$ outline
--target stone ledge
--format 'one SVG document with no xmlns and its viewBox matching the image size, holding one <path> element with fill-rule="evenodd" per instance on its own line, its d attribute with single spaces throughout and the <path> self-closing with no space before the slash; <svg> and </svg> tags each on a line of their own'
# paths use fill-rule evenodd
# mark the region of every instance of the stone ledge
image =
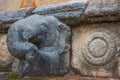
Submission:
<svg viewBox="0 0 120 80">
<path fill-rule="evenodd" d="M 101 9 L 101 7 L 102 2 L 99 2 L 97 3 L 100 7 L 97 7 L 97 5 L 93 4 L 96 0 L 93 0 L 88 6 L 88 8 L 86 4 L 86 6 L 85 7 L 86 2 L 81 3 L 80 1 L 80 3 L 76 2 L 69 2 L 56 4 L 43 6 L 40 6 L 32 10 L 26 9 L 15 10 L 7 12 L 1 12 L 0 15 L 0 30 L 1 30 L 0 32 L 7 32 L 7 31 L 11 24 L 18 20 L 26 17 L 27 16 L 35 14 L 46 15 L 51 15 L 56 17 L 63 22 L 69 25 L 75 26 L 73 25 L 78 25 L 81 23 L 79 22 L 84 23 L 97 23 L 114 22 L 120 22 L 120 3 L 115 3 L 115 2 L 111 0 L 112 4 L 111 2 L 108 6 L 103 5 Z M 85 10 L 85 14 L 81 17 L 80 17 L 84 12 L 84 8 L 86 7 L 87 7 L 86 11 Z M 29 14 L 29 15 L 27 14 L 28 12 Z M 103 0 L 105 1 L 107 0 Z"/>
<path fill-rule="evenodd" d="M 106 0 L 99 1 L 95 0 L 92 0 L 89 4 L 85 12 L 85 14 L 83 20 L 85 23 L 99 23 L 103 22 L 101 23 L 110 22 L 119 22 L 120 20 L 120 1 L 118 0 L 110 0 L 109 2 Z"/>
<path fill-rule="evenodd" d="M 86 6 L 85 7 L 86 3 L 87 2 L 81 2 L 83 3 L 79 2 L 80 3 L 76 2 L 72 1 L 74 2 L 69 2 L 56 4 L 45 6 L 40 6 L 34 9 L 29 9 L 31 10 L 26 9 L 12 10 L 14 11 L 5 12 L 1 12 L 0 15 L 0 29 L 3 31 L 0 31 L 0 32 L 4 32 L 7 31 L 7 30 L 10 26 L 11 24 L 20 19 L 24 18 L 33 14 L 47 15 L 51 15 L 54 16 L 63 21 L 63 22 L 71 25 L 72 23 L 72 25 L 76 24 L 76 21 L 77 23 L 77 25 L 80 21 L 80 18 L 79 18 L 83 13 Z M 79 20 L 77 21 L 75 20 Z"/>
<path fill-rule="evenodd" d="M 82 16 L 87 6 L 87 2 L 83 1 L 85 2 L 76 1 L 78 2 L 71 1 L 73 2 L 70 2 L 58 4 L 45 6 L 41 6 L 35 9 L 35 11 L 34 9 L 32 13 L 35 14 L 46 15 L 50 15 L 54 16 L 63 22 L 69 25 L 76 25 L 80 23 L 81 19 L 81 14 Z"/>
<path fill-rule="evenodd" d="M 24 18 L 26 15 L 27 10 L 28 12 L 28 8 L 24 9 L 14 10 L 13 11 L 1 12 L 0 15 L 0 33 L 2 33 L 7 32 L 7 31 L 11 24 L 15 23 L 14 22 Z"/>
</svg>

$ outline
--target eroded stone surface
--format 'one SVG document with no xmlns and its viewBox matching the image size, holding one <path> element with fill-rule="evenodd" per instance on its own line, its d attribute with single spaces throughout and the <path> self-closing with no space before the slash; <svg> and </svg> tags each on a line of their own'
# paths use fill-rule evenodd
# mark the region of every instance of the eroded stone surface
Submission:
<svg viewBox="0 0 120 80">
<path fill-rule="evenodd" d="M 83 15 L 85 10 L 87 6 L 88 5 L 87 0 L 70 0 L 69 2 L 56 4 L 44 6 L 40 6 L 38 7 L 34 10 L 33 10 L 32 14 L 46 15 L 50 15 L 54 16 L 63 22 L 69 25 L 75 25 L 79 24 L 81 20 L 81 16 Z"/>
<path fill-rule="evenodd" d="M 119 23 L 120 19 L 120 0 L 108 0 L 110 1 L 106 0 L 98 0 L 100 1 L 96 0 L 91 0 L 91 1 L 88 6 L 85 12 L 85 14 L 83 20 L 84 21 L 86 22 L 84 23 L 92 23 L 107 22 L 114 22 L 118 21 Z"/>
<path fill-rule="evenodd" d="M 87 0 L 81 0 L 83 1 L 79 0 L 71 0 L 73 1 L 69 1 L 65 3 L 61 3 L 50 5 L 40 6 L 34 9 L 29 9 L 31 10 L 25 9 L 16 10 L 5 12 L 1 12 L 0 15 L 0 29 L 3 31 L 0 31 L 1 32 L 7 32 L 7 31 L 12 23 L 14 23 L 14 22 L 24 18 L 33 14 L 37 14 L 44 15 L 52 16 L 50 15 L 54 16 L 63 22 L 68 24 L 71 25 L 76 25 L 80 23 L 81 17 L 83 14 L 86 8 L 88 3 L 87 4 Z"/>
<path fill-rule="evenodd" d="M 37 77 L 55 75 L 62 75 L 66 73 L 67 73 L 69 66 L 69 50 L 70 48 L 69 43 L 70 31 L 69 27 L 62 23 L 54 17 L 50 16 L 44 16 L 34 15 L 16 22 L 12 25 L 8 32 L 8 40 L 7 38 L 8 46 L 9 50 L 13 56 L 17 58 L 13 65 L 13 71 L 23 76 L 30 76 Z"/>
<path fill-rule="evenodd" d="M 120 39 L 119 32 L 120 28 L 119 27 L 120 23 L 115 23 L 117 24 L 112 23 L 110 24 L 104 23 L 100 23 L 102 24 L 85 25 L 81 25 L 83 26 L 77 28 L 73 28 L 73 32 L 72 37 L 73 35 L 72 42 L 72 55 L 73 53 L 72 60 L 72 66 L 74 71 L 82 75 L 89 76 L 110 77 L 120 77 L 119 74 L 119 60 L 120 50 L 119 51 L 120 43 Z"/>
<path fill-rule="evenodd" d="M 7 48 L 6 37 L 6 35 L 4 34 L 0 34 L 0 71 L 2 71 L 9 70 L 13 61 L 13 58 L 10 54 Z"/>
<path fill-rule="evenodd" d="M 11 24 L 12 24 L 16 21 L 22 19 L 26 16 L 26 12 L 28 11 L 27 7 L 26 9 L 15 10 L 11 11 L 5 11 L 0 13 L 0 33 L 7 33 L 7 31 Z"/>
</svg>

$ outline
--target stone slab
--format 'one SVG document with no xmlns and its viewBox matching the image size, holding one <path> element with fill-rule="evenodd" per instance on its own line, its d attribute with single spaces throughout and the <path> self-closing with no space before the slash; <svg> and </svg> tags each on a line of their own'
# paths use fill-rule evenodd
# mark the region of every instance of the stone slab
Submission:
<svg viewBox="0 0 120 80">
<path fill-rule="evenodd" d="M 119 64 L 120 48 L 120 27 L 120 23 L 102 23 L 100 24 L 93 24 L 89 25 L 85 24 L 80 26 L 81 27 L 74 27 L 72 33 L 72 67 L 75 72 L 80 74 L 84 76 L 102 77 L 120 77 L 120 72 L 119 74 L 120 68 Z"/>
<path fill-rule="evenodd" d="M 50 15 L 54 16 L 60 20 L 68 25 L 78 25 L 81 23 L 79 22 L 86 23 L 95 23 L 112 22 L 119 22 L 120 20 L 120 1 L 118 0 L 109 0 L 108 4 L 107 1 L 108 0 L 97 1 L 99 0 L 92 0 L 89 4 L 88 6 L 87 0 L 74 0 L 76 1 L 71 0 L 64 3 L 61 3 L 49 5 L 39 6 L 34 9 L 27 11 L 22 9 L 8 12 L 1 12 L 0 14 L 0 18 L 2 15 L 2 19 L 0 19 L 0 25 L 0 29 L 6 29 L 7 30 L 10 26 L 10 25 L 16 21 L 25 17 L 26 16 L 28 16 L 34 14 L 46 15 Z M 29 15 L 27 14 L 28 12 L 29 14 Z M 7 15 L 10 14 L 10 16 Z M 4 18 L 3 16 L 4 14 Z M 82 14 L 82 18 L 81 16 Z M 3 26 L 1 25 L 5 25 Z M 22 14 L 19 14 L 20 13 Z M 2 26 L 2 28 L 1 27 Z"/>
<path fill-rule="evenodd" d="M 8 11 L 4 12 L 6 11 L 0 12 L 0 33 L 4 33 L 7 32 L 7 31 L 11 24 L 12 24 L 16 21 L 22 19 L 26 16 L 26 12 L 28 11 L 28 8 L 24 9 L 22 9 L 10 11 Z"/>
<path fill-rule="evenodd" d="M 88 6 L 86 10 L 83 18 L 82 21 L 86 23 L 95 23 L 110 22 L 120 22 L 120 0 L 108 0 L 110 1 L 106 0 L 98 0 L 100 1 L 96 0 L 91 0 L 91 1 Z"/>
<path fill-rule="evenodd" d="M 79 24 L 81 20 L 81 16 L 83 15 L 88 3 L 87 4 L 87 0 L 72 0 L 64 3 L 60 3 L 51 5 L 40 6 L 33 10 L 32 14 L 47 15 L 54 16 L 63 22 L 69 25 L 74 25 Z"/>
</svg>

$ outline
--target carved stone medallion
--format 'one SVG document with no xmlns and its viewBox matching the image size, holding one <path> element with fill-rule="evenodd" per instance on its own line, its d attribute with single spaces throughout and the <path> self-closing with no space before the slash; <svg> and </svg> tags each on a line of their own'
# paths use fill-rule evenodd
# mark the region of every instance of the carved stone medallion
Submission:
<svg viewBox="0 0 120 80">
<path fill-rule="evenodd" d="M 120 38 L 119 37 L 117 32 L 118 32 L 116 28 L 118 27 L 114 27 L 114 29 L 106 24 L 102 25 L 104 26 L 100 25 L 102 26 L 96 25 L 98 26 L 93 27 L 94 25 L 87 27 L 81 28 L 73 30 L 73 47 L 72 66 L 74 71 L 80 73 L 81 75 L 94 76 L 106 77 L 111 76 L 115 76 L 119 74 L 117 74 L 118 62 L 118 53 L 119 55 L 118 47 Z M 79 37 L 76 37 L 77 36 Z"/>
</svg>

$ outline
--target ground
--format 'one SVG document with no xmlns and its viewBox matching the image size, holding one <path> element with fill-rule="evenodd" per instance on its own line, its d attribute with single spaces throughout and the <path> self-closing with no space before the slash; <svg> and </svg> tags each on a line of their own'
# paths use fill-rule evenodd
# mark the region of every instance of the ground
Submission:
<svg viewBox="0 0 120 80">
<path fill-rule="evenodd" d="M 27 78 L 22 78 L 17 75 L 10 72 L 0 72 L 0 80 L 120 80 L 119 78 L 101 78 L 93 77 L 95 78 L 91 77 L 83 77 L 79 75 L 72 72 L 71 72 L 64 76 L 59 77 L 55 77 L 43 78 L 36 78 L 38 79 L 33 78 L 25 77 Z"/>
</svg>

